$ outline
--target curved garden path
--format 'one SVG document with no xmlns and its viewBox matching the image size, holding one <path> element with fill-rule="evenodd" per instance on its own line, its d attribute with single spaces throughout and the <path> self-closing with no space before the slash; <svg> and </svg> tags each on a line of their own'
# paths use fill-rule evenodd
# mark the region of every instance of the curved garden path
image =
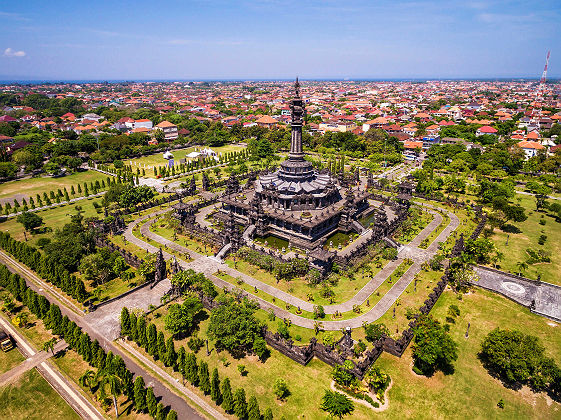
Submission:
<svg viewBox="0 0 561 420">
<path fill-rule="evenodd" d="M 339 330 L 347 327 L 356 328 L 375 321 L 387 312 L 421 270 L 422 265 L 436 254 L 440 242 L 444 242 L 460 224 L 458 217 L 452 212 L 446 211 L 450 222 L 425 250 L 418 247 L 443 221 L 442 215 L 433 209 L 444 210 L 426 203 L 416 203 L 426 208 L 433 216 L 433 220 L 408 244 L 400 248 L 397 259 L 389 262 L 354 296 L 344 303 L 323 306 L 326 314 L 342 313 L 351 311 L 354 305 L 359 305 L 365 302 L 405 259 L 409 258 L 415 261 L 392 287 L 369 311 L 348 320 L 321 321 L 324 330 Z M 215 258 L 200 254 L 150 231 L 151 220 L 145 221 L 172 210 L 167 208 L 143 216 L 128 225 L 123 235 L 131 243 L 150 252 L 156 252 L 158 248 L 133 235 L 133 229 L 140 223 L 140 233 L 145 237 L 175 251 L 189 255 L 194 260 L 190 262 L 178 261 L 184 269 L 191 269 L 203 273 L 212 280 L 216 286 L 230 290 L 237 289 L 236 285 L 213 275 L 219 270 L 235 278 L 240 278 L 247 284 L 293 306 L 312 313 L 314 304 L 303 300 L 232 268 Z M 279 317 L 291 320 L 293 324 L 307 328 L 314 328 L 315 320 L 294 314 L 254 294 L 247 294 L 253 299 L 257 300 L 263 309 L 272 310 Z M 168 259 L 174 256 L 164 251 L 164 257 Z"/>
</svg>

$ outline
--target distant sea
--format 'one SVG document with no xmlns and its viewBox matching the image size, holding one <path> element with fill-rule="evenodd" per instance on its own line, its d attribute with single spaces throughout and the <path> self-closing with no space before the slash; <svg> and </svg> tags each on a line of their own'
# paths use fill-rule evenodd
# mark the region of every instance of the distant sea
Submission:
<svg viewBox="0 0 561 420">
<path fill-rule="evenodd" d="M 78 84 L 101 83 L 117 84 L 128 83 L 159 83 L 166 82 L 170 83 L 175 82 L 185 83 L 192 82 L 201 82 L 216 83 L 220 82 L 229 83 L 252 82 L 286 82 L 295 80 L 293 79 L 280 78 L 278 79 L 138 79 L 134 80 L 128 79 L 116 79 L 112 80 L 96 79 L 0 79 L 0 84 L 4 85 L 9 84 L 33 85 L 38 84 Z M 501 82 L 524 81 L 538 81 L 538 78 L 306 78 L 300 80 L 311 81 L 350 82 L 416 82 L 439 81 L 497 81 Z M 547 82 L 559 82 L 561 78 L 549 78 Z"/>
</svg>

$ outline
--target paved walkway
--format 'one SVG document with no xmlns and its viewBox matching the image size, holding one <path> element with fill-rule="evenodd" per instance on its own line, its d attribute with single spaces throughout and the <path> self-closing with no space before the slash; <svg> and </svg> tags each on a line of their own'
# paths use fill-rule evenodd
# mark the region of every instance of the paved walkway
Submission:
<svg viewBox="0 0 561 420">
<path fill-rule="evenodd" d="M 50 384 L 77 413 L 84 419 L 103 420 L 104 416 L 83 396 L 79 390 L 77 385 L 67 379 L 60 373 L 56 367 L 46 360 L 42 360 L 38 360 L 37 369 L 41 374 Z M 0 316 L 0 324 L 4 330 L 12 336 L 16 341 L 19 349 L 27 358 L 32 358 L 39 354 L 32 344 L 26 340 L 23 336 L 12 327 L 9 322 Z M 42 356 L 37 356 L 40 359 Z"/>
<path fill-rule="evenodd" d="M 0 387 L 5 385 L 11 382 L 16 379 L 22 374 L 35 367 L 52 357 L 60 351 L 65 349 L 68 347 L 67 343 L 63 340 L 56 342 L 52 352 L 41 351 L 35 354 L 24 361 L 20 365 L 16 366 L 10 370 L 0 375 Z"/>
<path fill-rule="evenodd" d="M 434 231 L 444 221 L 442 215 L 432 209 L 438 208 L 432 205 L 417 203 L 428 208 L 435 218 L 409 244 L 401 248 L 395 261 L 391 261 L 354 296 L 344 303 L 324 306 L 324 310 L 328 314 L 351 311 L 354 305 L 359 305 L 365 302 L 399 265 L 407 258 L 413 259 L 414 263 L 371 310 L 364 314 L 348 320 L 330 321 L 323 321 L 324 328 L 330 330 L 337 330 L 348 326 L 352 328 L 360 327 L 364 322 L 373 322 L 382 316 L 393 304 L 410 284 L 421 269 L 422 263 L 429 260 L 438 250 L 438 243 L 446 240 L 451 233 L 459 226 L 459 219 L 453 212 L 447 212 L 450 222 L 426 249 L 422 249 L 417 246 Z M 141 225 L 141 233 L 148 238 L 178 252 L 190 255 L 194 260 L 188 263 L 179 262 L 184 269 L 191 269 L 206 274 L 217 286 L 230 290 L 236 286 L 213 275 L 219 270 L 235 278 L 241 278 L 247 284 L 293 306 L 309 312 L 313 311 L 314 303 L 303 300 L 230 267 L 214 258 L 201 255 L 185 247 L 167 239 L 149 230 L 149 223 Z M 273 310 L 279 317 L 291 319 L 293 324 L 312 329 L 315 321 L 310 319 L 293 314 L 254 295 L 249 295 L 253 298 L 257 299 L 263 308 Z M 135 226 L 145 220 L 170 210 L 166 209 L 150 214 L 138 219 L 128 226 L 123 236 L 130 242 L 151 252 L 157 251 L 156 247 L 149 244 L 133 235 L 132 231 Z M 164 252 L 165 259 L 173 258 L 171 254 Z"/>
<path fill-rule="evenodd" d="M 471 283 L 477 286 L 487 289 L 500 294 L 522 305 L 529 307 L 534 304 L 533 312 L 548 318 L 561 322 L 561 287 L 556 285 L 544 282 L 538 282 L 508 273 L 481 266 L 474 266 L 474 270 L 479 277 L 478 281 Z"/>
</svg>

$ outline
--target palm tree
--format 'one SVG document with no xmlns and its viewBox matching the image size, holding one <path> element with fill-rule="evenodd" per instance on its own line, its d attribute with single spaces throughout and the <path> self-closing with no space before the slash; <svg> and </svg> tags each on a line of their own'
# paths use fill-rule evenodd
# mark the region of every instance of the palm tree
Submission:
<svg viewBox="0 0 561 420">
<path fill-rule="evenodd" d="M 503 260 L 504 258 L 504 254 L 501 252 L 497 250 L 496 249 L 494 257 L 493 258 L 494 267 L 497 268 L 497 264 L 498 262 Z"/>
<path fill-rule="evenodd" d="M 54 345 L 55 345 L 57 341 L 54 337 L 49 340 L 43 343 L 42 350 L 46 352 L 51 351 L 51 352 L 54 356 Z"/>
<path fill-rule="evenodd" d="M 521 273 L 525 271 L 528 269 L 528 265 L 525 261 L 521 261 L 517 263 L 518 273 L 519 277 L 520 276 L 523 274 Z"/>
<path fill-rule="evenodd" d="M 84 373 L 79 379 L 79 384 L 85 387 L 88 387 L 91 391 L 96 381 L 96 377 L 94 371 L 90 369 L 89 369 L 84 372 Z"/>
<path fill-rule="evenodd" d="M 101 374 L 99 371 L 101 377 L 99 382 L 100 396 L 102 400 L 106 397 L 106 385 L 110 386 L 109 387 L 109 391 L 112 397 L 115 411 L 115 416 L 118 417 L 118 410 L 116 398 L 121 392 L 122 386 L 122 382 L 120 378 L 116 375 L 112 373 L 102 371 Z"/>
</svg>

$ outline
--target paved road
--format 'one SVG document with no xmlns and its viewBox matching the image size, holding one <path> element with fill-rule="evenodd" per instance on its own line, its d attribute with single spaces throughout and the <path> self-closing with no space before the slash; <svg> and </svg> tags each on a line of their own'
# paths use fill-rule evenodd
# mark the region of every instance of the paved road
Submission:
<svg viewBox="0 0 561 420">
<path fill-rule="evenodd" d="M 108 331 L 101 329 L 95 325 L 90 325 L 83 316 L 77 314 L 75 309 L 70 309 L 68 304 L 63 304 L 51 291 L 47 284 L 46 284 L 30 270 L 16 261 L 12 258 L 0 253 L 0 261 L 6 265 L 12 272 L 16 272 L 26 280 L 27 284 L 30 288 L 43 295 L 52 303 L 57 304 L 60 308 L 63 316 L 67 315 L 69 319 L 73 321 L 89 334 L 92 339 L 97 339 L 100 344 L 106 351 L 110 351 L 122 357 L 128 369 L 135 375 L 142 376 L 147 386 L 152 386 L 156 395 L 161 396 L 161 400 L 164 405 L 170 405 L 178 414 L 179 418 L 184 419 L 204 419 L 204 417 L 188 404 L 184 397 L 191 398 L 189 394 L 181 396 L 176 393 L 156 377 L 146 371 L 147 369 L 131 358 L 112 342 L 113 338 L 108 335 Z M 211 408 L 207 403 L 209 409 L 213 409 Z"/>
<path fill-rule="evenodd" d="M 51 385 L 79 415 L 85 419 L 103 420 L 104 416 L 83 396 L 79 390 L 77 385 L 67 379 L 60 373 L 56 367 L 46 360 L 38 362 L 37 369 L 41 374 Z M 0 316 L 0 324 L 4 330 L 10 334 L 16 341 L 19 349 L 26 357 L 31 358 L 39 354 L 33 345 L 29 342 L 10 325 L 10 323 Z"/>
<path fill-rule="evenodd" d="M 453 213 L 447 212 L 450 222 L 430 245 L 426 250 L 418 247 L 422 241 L 430 235 L 432 231 L 438 228 L 443 219 L 439 213 L 433 210 L 435 206 L 417 203 L 429 208 L 434 217 L 427 227 L 417 235 L 411 243 L 400 249 L 396 260 L 390 262 L 375 276 L 352 298 L 346 302 L 335 305 L 328 305 L 323 308 L 327 314 L 351 311 L 354 305 L 359 305 L 365 302 L 399 265 L 404 259 L 409 258 L 413 259 L 414 263 L 371 310 L 350 320 L 328 321 L 323 321 L 324 328 L 328 330 L 337 330 L 347 327 L 355 328 L 359 327 L 365 322 L 373 322 L 382 316 L 393 304 L 410 284 L 421 269 L 422 263 L 431 258 L 438 251 L 438 243 L 444 241 L 459 225 L 459 218 Z M 293 306 L 311 312 L 313 311 L 313 303 L 305 301 L 234 269 L 214 258 L 201 255 L 165 238 L 149 230 L 150 223 L 146 223 L 141 226 L 141 233 L 146 237 L 176 251 L 190 255 L 194 261 L 187 263 L 179 261 L 183 268 L 205 273 L 217 286 L 230 290 L 236 287 L 212 274 L 220 270 L 235 278 L 241 278 L 247 284 Z M 314 328 L 314 320 L 293 314 L 255 295 L 248 295 L 257 300 L 264 309 L 272 309 L 277 316 L 289 319 L 296 325 L 308 328 Z M 130 224 L 123 235 L 128 241 L 151 252 L 155 252 L 158 249 L 133 235 L 132 230 L 138 223 L 169 210 L 165 209 L 145 216 Z M 165 259 L 173 258 L 171 254 L 164 252 Z"/>
</svg>

